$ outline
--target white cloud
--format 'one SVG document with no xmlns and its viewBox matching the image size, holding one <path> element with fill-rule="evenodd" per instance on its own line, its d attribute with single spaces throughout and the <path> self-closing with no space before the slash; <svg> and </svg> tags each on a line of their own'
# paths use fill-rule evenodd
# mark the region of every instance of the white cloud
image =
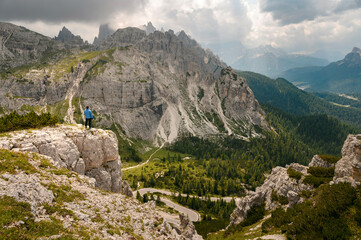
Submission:
<svg viewBox="0 0 361 240">
<path fill-rule="evenodd" d="M 349 51 L 352 47 L 361 45 L 359 35 L 361 31 L 361 0 L 242 0 L 186 0 L 180 1 L 154 0 L 136 0 L 132 1 L 124 0 L 65 0 L 61 1 L 53 0 L 0 0 L 0 21 L 11 21 L 16 24 L 25 26 L 32 30 L 52 37 L 56 35 L 64 25 L 76 35 L 80 35 L 85 39 L 91 42 L 97 34 L 99 24 L 109 22 L 113 26 L 119 28 L 131 26 L 139 26 L 151 21 L 159 30 L 162 26 L 165 30 L 172 29 L 176 32 L 182 30 L 201 43 L 222 43 L 230 41 L 241 41 L 244 45 L 254 47 L 258 45 L 270 44 L 275 47 L 280 47 L 289 51 L 302 52 L 314 51 L 320 48 L 339 49 L 343 51 Z"/>
</svg>

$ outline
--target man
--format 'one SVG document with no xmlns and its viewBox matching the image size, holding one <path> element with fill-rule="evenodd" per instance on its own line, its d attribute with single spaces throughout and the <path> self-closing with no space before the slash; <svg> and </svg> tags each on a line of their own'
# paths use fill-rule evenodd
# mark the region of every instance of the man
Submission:
<svg viewBox="0 0 361 240">
<path fill-rule="evenodd" d="M 86 129 L 87 125 L 89 125 L 89 129 L 91 129 L 91 120 L 93 119 L 93 115 L 91 109 L 90 111 L 89 107 L 88 105 L 84 111 L 84 114 L 86 119 L 85 123 L 85 127 Z"/>
</svg>

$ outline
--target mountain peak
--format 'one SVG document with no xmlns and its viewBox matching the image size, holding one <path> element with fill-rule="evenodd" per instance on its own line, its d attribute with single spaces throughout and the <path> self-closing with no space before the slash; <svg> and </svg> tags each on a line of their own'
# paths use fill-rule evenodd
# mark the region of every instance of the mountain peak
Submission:
<svg viewBox="0 0 361 240">
<path fill-rule="evenodd" d="M 107 24 L 102 24 L 99 26 L 99 30 L 98 37 L 95 37 L 94 40 L 93 44 L 97 44 L 99 43 L 106 38 L 111 35 L 116 31 L 110 27 L 109 24 L 105 23 Z"/>
<path fill-rule="evenodd" d="M 357 53 L 361 54 L 361 49 L 357 47 L 355 47 L 352 49 L 352 53 Z"/>
<path fill-rule="evenodd" d="M 64 43 L 69 41 L 70 40 L 76 36 L 69 30 L 64 26 L 59 32 L 58 36 L 54 38 L 56 39 L 54 40 L 56 40 L 60 41 Z"/>
<path fill-rule="evenodd" d="M 153 26 L 152 22 L 148 22 L 148 23 L 145 27 L 146 34 L 148 35 L 155 32 L 156 30 L 157 29 Z"/>
</svg>

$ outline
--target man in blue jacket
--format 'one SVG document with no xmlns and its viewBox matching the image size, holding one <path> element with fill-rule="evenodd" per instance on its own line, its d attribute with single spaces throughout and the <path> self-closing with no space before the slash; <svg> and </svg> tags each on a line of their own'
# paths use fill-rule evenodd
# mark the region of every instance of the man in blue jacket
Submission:
<svg viewBox="0 0 361 240">
<path fill-rule="evenodd" d="M 89 110 L 89 106 L 88 105 L 84 111 L 84 114 L 86 119 L 85 123 L 85 127 L 86 129 L 87 125 L 89 125 L 89 129 L 91 129 L 91 120 L 93 119 L 93 115 L 90 109 Z"/>
</svg>

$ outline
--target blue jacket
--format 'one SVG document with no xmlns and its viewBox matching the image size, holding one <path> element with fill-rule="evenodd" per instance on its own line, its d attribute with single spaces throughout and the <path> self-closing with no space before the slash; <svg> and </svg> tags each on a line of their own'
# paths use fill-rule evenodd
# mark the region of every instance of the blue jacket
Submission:
<svg viewBox="0 0 361 240">
<path fill-rule="evenodd" d="M 93 115 L 90 109 L 85 109 L 84 112 L 85 118 L 88 119 L 92 119 L 93 117 Z"/>
</svg>

